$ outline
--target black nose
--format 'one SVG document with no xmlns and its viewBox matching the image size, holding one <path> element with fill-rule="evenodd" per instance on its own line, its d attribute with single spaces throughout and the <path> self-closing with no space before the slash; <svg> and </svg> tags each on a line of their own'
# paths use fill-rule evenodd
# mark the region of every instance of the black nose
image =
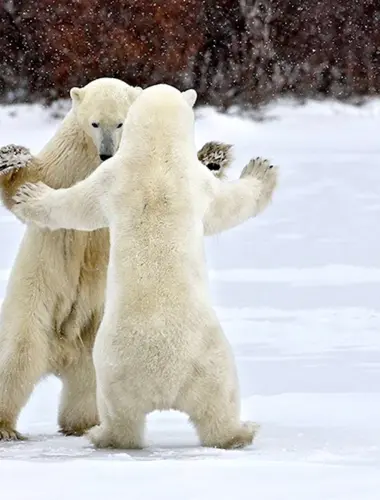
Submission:
<svg viewBox="0 0 380 500">
<path fill-rule="evenodd" d="M 112 157 L 112 155 L 101 154 L 99 155 L 101 160 L 101 161 L 105 161 Z"/>
</svg>

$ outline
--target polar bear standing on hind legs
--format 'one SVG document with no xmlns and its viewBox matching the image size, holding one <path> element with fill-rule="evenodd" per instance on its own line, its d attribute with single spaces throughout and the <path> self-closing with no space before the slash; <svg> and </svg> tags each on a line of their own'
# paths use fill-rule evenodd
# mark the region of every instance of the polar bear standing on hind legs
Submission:
<svg viewBox="0 0 380 500">
<path fill-rule="evenodd" d="M 233 356 L 211 304 L 204 253 L 204 225 L 207 218 L 217 218 L 222 206 L 233 204 L 234 183 L 221 183 L 198 161 L 194 143 L 194 115 L 195 91 L 181 92 L 167 85 L 157 85 L 143 91 L 129 109 L 118 153 L 86 179 L 72 188 L 55 190 L 41 184 L 23 186 L 15 196 L 15 213 L 21 218 L 51 229 L 63 227 L 86 231 L 109 227 L 111 243 L 104 316 L 96 337 L 93 355 L 97 381 L 97 396 L 100 424 L 89 431 L 90 440 L 98 447 L 142 448 L 146 415 L 156 410 L 178 410 L 188 414 L 204 446 L 224 448 L 242 447 L 253 443 L 255 424 L 240 422 L 240 396 Z M 242 170 L 241 183 L 250 194 L 257 211 L 262 210 L 269 202 L 276 184 L 277 172 L 266 160 L 255 159 Z"/>
<path fill-rule="evenodd" d="M 92 358 L 92 348 L 103 313 L 109 249 L 109 229 L 102 229 L 92 232 L 65 230 L 50 232 L 30 225 L 25 233 L 12 269 L 0 315 L 0 440 L 15 440 L 25 438 L 16 429 L 17 418 L 39 380 L 50 373 L 59 377 L 63 384 L 58 419 L 60 431 L 66 435 L 81 435 L 98 422 L 96 402 L 95 375 Z M 81 88 L 71 88 L 72 107 L 55 134 L 38 155 L 32 156 L 26 148 L 9 145 L 0 149 L 0 195 L 6 207 L 11 211 L 14 205 L 13 196 L 18 188 L 27 182 L 41 181 L 54 188 L 67 188 L 86 178 L 105 160 L 115 154 L 119 145 L 123 123 L 130 106 L 142 89 L 113 78 L 100 78 Z M 207 143 L 199 153 L 204 164 L 211 164 L 213 169 L 219 165 L 223 171 L 231 160 L 229 146 L 218 143 Z M 231 224 L 236 215 L 226 211 L 224 222 Z M 211 228 L 209 233 L 218 232 L 222 224 Z M 242 211 L 247 208 L 243 202 Z"/>
</svg>

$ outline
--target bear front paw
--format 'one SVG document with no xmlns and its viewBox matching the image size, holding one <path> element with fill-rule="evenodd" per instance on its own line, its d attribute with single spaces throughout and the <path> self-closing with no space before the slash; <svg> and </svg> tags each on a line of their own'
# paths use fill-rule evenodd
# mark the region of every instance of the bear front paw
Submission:
<svg viewBox="0 0 380 500">
<path fill-rule="evenodd" d="M 232 145 L 214 141 L 212 141 L 205 144 L 198 153 L 198 160 L 206 166 L 217 177 L 222 178 L 225 174 L 225 170 L 230 166 L 233 161 L 233 147 Z"/>
<path fill-rule="evenodd" d="M 26 183 L 20 187 L 16 193 L 13 198 L 16 204 L 29 203 L 39 199 L 51 189 L 42 182 L 37 183 Z"/>
<path fill-rule="evenodd" d="M 9 144 L 11 145 L 4 146 L 0 148 L 0 175 L 5 175 L 11 171 L 20 169 L 25 167 L 32 161 L 33 157 L 28 148 L 19 145 Z"/>
<path fill-rule="evenodd" d="M 248 164 L 244 168 L 240 177 L 243 178 L 253 178 L 258 180 L 262 182 L 265 186 L 271 190 L 275 188 L 277 182 L 278 168 L 273 166 L 269 160 L 259 157 L 255 159 L 251 159 Z"/>
<path fill-rule="evenodd" d="M 40 200 L 52 189 L 41 182 L 35 184 L 29 183 L 22 185 L 13 197 L 14 205 L 12 210 L 21 220 L 28 221 L 32 221 L 38 224 L 43 224 L 45 219 L 45 210 Z"/>
<path fill-rule="evenodd" d="M 255 159 L 251 159 L 247 165 L 243 169 L 241 174 L 241 178 L 246 177 L 254 177 L 259 179 L 263 179 L 268 175 L 269 171 L 273 169 L 273 165 L 271 164 L 269 160 L 259 157 Z"/>
</svg>

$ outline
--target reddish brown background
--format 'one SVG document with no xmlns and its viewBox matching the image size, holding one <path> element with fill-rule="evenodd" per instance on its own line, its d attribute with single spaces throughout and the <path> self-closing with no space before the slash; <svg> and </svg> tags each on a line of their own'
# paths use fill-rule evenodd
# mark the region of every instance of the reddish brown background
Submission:
<svg viewBox="0 0 380 500">
<path fill-rule="evenodd" d="M 331 96 L 341 98 L 380 93 L 380 0 L 94 0 L 1 0 L 0 5 L 0 101 L 31 101 L 43 98 L 49 102 L 58 97 L 67 97 L 69 88 L 82 85 L 99 76 L 114 76 L 133 84 L 147 85 L 164 81 L 184 89 L 194 85 L 200 95 L 199 102 L 212 104 L 224 108 L 234 104 L 254 105 L 288 93 L 301 97 Z"/>
</svg>

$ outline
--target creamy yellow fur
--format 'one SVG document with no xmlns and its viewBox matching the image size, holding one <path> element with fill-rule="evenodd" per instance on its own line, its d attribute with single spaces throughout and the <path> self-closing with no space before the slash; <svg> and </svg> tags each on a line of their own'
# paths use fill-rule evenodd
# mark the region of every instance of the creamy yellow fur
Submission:
<svg viewBox="0 0 380 500">
<path fill-rule="evenodd" d="M 60 230 L 53 233 L 32 226 L 27 228 L 10 276 L 0 318 L 0 439 L 14 439 L 23 437 L 15 429 L 16 421 L 22 408 L 27 401 L 36 383 L 46 374 L 52 373 L 60 377 L 63 383 L 63 389 L 59 413 L 59 426 L 65 434 L 80 434 L 97 422 L 94 372 L 91 354 L 96 332 L 103 314 L 105 281 L 109 250 L 109 235 L 107 229 L 89 233 L 67 230 Z M 51 187 L 68 187 L 85 178 L 100 165 L 99 152 L 89 132 L 90 123 L 85 123 L 87 113 L 89 121 L 95 119 L 112 127 L 123 121 L 131 104 L 138 93 L 134 88 L 117 79 L 100 79 L 73 93 L 74 105 L 53 137 L 27 168 L 14 171 L 0 176 L 1 195 L 6 206 L 12 208 L 12 197 L 19 186 L 28 181 L 43 181 Z M 78 107 L 82 117 L 77 116 Z M 110 116 L 109 109 L 115 114 Z"/>
</svg>

